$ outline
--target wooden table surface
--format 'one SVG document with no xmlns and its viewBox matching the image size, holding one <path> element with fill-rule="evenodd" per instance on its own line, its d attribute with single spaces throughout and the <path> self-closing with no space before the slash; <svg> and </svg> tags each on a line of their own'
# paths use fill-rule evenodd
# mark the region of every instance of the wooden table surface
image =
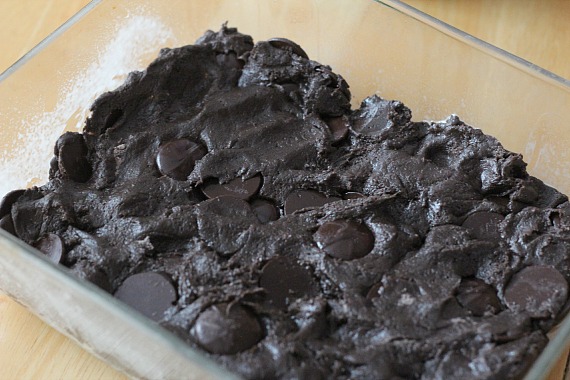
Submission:
<svg viewBox="0 0 570 380">
<path fill-rule="evenodd" d="M 415 0 L 404 0 L 409 4 L 448 23 L 566 78 L 570 77 L 570 0 Z M 0 380 L 9 379 L 124 379 L 124 376 L 81 349 L 71 341 L 52 329 L 22 307 L 0 293 Z M 0 0 L 0 73 L 86 4 L 89 0 Z M 551 375 L 551 379 L 561 379 L 565 367 L 562 363 Z"/>
</svg>

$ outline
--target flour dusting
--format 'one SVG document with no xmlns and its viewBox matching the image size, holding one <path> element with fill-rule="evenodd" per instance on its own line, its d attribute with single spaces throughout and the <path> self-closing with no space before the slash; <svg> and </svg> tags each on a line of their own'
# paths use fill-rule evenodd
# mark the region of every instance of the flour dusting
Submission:
<svg viewBox="0 0 570 380">
<path fill-rule="evenodd" d="M 66 130 L 81 131 L 88 115 L 90 106 L 98 96 L 119 86 L 131 71 L 144 69 L 152 59 L 156 57 L 159 50 L 173 40 L 173 31 L 160 21 L 150 16 L 134 15 L 123 20 L 114 36 L 101 50 L 96 61 L 65 84 L 59 91 L 58 101 L 53 111 L 30 116 L 22 115 L 22 119 L 11 126 L 23 131 L 17 135 L 17 148 L 0 154 L 0 198 L 11 190 L 42 184 L 48 181 L 49 162 L 53 155 L 53 146 L 58 137 Z"/>
</svg>

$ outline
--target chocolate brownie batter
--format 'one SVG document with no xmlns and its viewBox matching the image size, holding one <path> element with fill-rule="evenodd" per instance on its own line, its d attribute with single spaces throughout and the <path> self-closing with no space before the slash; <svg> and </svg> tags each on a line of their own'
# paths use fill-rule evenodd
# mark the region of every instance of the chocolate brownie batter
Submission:
<svg viewBox="0 0 570 380">
<path fill-rule="evenodd" d="M 233 372 L 253 379 L 508 379 L 521 377 L 548 341 L 545 334 L 568 310 L 570 208 L 567 197 L 527 174 L 521 155 L 505 150 L 498 141 L 452 116 L 441 122 L 412 122 L 410 110 L 400 102 L 371 96 L 356 110 L 351 110 L 348 84 L 328 66 L 310 60 L 300 46 L 283 38 L 254 43 L 250 37 L 224 26 L 218 33 L 208 31 L 195 45 L 163 50 L 145 72 L 132 72 L 123 86 L 98 98 L 82 134 L 67 132 L 56 142 L 48 184 L 8 194 L 0 207 L 0 225 L 78 275 L 93 282 L 162 325 Z"/>
</svg>

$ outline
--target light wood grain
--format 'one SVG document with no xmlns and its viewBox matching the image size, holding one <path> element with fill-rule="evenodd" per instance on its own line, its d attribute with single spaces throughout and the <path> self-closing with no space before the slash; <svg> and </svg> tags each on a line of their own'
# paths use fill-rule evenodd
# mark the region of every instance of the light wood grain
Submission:
<svg viewBox="0 0 570 380">
<path fill-rule="evenodd" d="M 407 0 L 406 2 L 463 30 L 566 78 L 570 77 L 570 1 L 564 0 L 535 1 L 531 0 L 509 1 L 483 0 Z M 0 379 L 124 379 L 125 377 L 81 349 L 71 341 L 48 326 L 6 296 L 0 294 Z M 87 3 L 87 0 L 1 0 L 0 5 L 0 26 L 1 40 L 0 71 L 4 70 Z M 566 363 L 561 362 L 553 372 L 551 379 L 562 379 Z"/>
</svg>

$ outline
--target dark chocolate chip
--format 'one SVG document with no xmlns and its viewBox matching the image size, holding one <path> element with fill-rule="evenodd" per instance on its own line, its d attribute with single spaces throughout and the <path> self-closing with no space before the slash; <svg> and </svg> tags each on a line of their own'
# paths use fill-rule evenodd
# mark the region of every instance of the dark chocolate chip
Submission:
<svg viewBox="0 0 570 380">
<path fill-rule="evenodd" d="M 55 234 L 51 233 L 44 236 L 33 244 L 34 247 L 43 253 L 52 261 L 56 263 L 61 263 L 64 253 L 64 244 L 61 238 Z"/>
<path fill-rule="evenodd" d="M 262 199 L 255 199 L 250 204 L 253 211 L 261 223 L 265 224 L 266 223 L 277 220 L 279 217 L 279 212 L 277 208 L 274 203 L 268 200 Z"/>
<path fill-rule="evenodd" d="M 338 142 L 344 139 L 347 135 L 349 128 L 349 123 L 348 119 L 344 115 L 339 117 L 331 118 L 324 119 L 329 128 L 332 135 L 332 139 L 334 143 Z"/>
<path fill-rule="evenodd" d="M 365 197 L 365 195 L 361 193 L 357 192 L 345 192 L 347 193 L 343 194 L 343 199 L 356 199 Z"/>
<path fill-rule="evenodd" d="M 504 294 L 505 301 L 509 308 L 515 311 L 526 311 L 532 318 L 554 318 L 566 301 L 568 294 L 568 284 L 563 275 L 554 268 L 546 266 L 530 266 L 524 268 L 513 276 L 507 285 Z"/>
<path fill-rule="evenodd" d="M 207 152 L 203 146 L 187 139 L 179 139 L 168 142 L 160 147 L 156 158 L 156 162 L 159 170 L 162 174 L 177 180 L 183 181 L 186 180 L 194 168 L 196 161 L 200 160 Z"/>
<path fill-rule="evenodd" d="M 281 309 L 286 309 L 288 304 L 297 299 L 305 296 L 314 294 L 316 290 L 316 286 L 311 271 L 298 264 L 295 259 L 288 257 L 275 257 L 270 260 L 263 266 L 261 275 L 259 281 L 259 286 L 265 290 L 266 298 L 269 304 Z"/>
<path fill-rule="evenodd" d="M 284 203 L 284 210 L 285 214 L 290 214 L 298 210 L 309 208 L 313 208 L 320 207 L 328 203 L 336 201 L 341 200 L 340 198 L 336 197 L 328 197 L 321 193 L 317 191 L 311 190 L 300 190 L 293 190 L 287 197 Z"/>
<path fill-rule="evenodd" d="M 1 218 L 0 219 L 0 228 L 3 229 L 11 234 L 15 236 L 18 236 L 15 231 L 15 229 L 11 214 L 8 214 Z"/>
<path fill-rule="evenodd" d="M 18 190 L 15 190 L 10 192 L 4 196 L 0 202 L 0 218 L 1 218 L 11 213 L 11 210 L 12 206 L 19 198 L 26 191 L 22 189 Z"/>
<path fill-rule="evenodd" d="M 85 182 L 91 177 L 92 171 L 89 161 L 87 159 L 88 150 L 82 135 L 81 134 L 68 132 L 61 137 L 56 144 L 56 148 L 58 151 L 58 165 L 59 171 L 63 177 L 76 182 Z"/>
<path fill-rule="evenodd" d="M 314 235 L 314 238 L 319 248 L 323 250 L 330 256 L 345 260 L 349 260 L 361 258 L 367 255 L 374 248 L 374 235 L 366 225 L 350 220 L 339 220 L 328 222 L 320 226 Z"/>
<path fill-rule="evenodd" d="M 500 238 L 499 224 L 504 220 L 504 216 L 498 213 L 485 211 L 481 211 L 472 214 L 467 217 L 463 223 L 463 227 L 468 229 L 474 237 L 481 240 L 494 241 L 499 240 Z"/>
<path fill-rule="evenodd" d="M 475 278 L 465 278 L 461 283 L 457 289 L 456 298 L 459 304 L 464 308 L 469 310 L 474 316 L 482 316 L 486 313 L 490 313 L 495 314 L 501 310 L 501 304 L 494 288 L 483 281 Z"/>
<path fill-rule="evenodd" d="M 222 196 L 230 196 L 246 200 L 257 193 L 261 184 L 261 175 L 257 175 L 248 179 L 244 180 L 240 178 L 236 178 L 225 184 L 220 184 L 216 182 L 205 184 L 202 188 L 203 193 L 209 198 L 211 199 Z"/>
<path fill-rule="evenodd" d="M 243 306 L 236 304 L 221 303 L 221 304 L 214 305 L 202 312 L 197 319 L 192 329 L 192 333 L 201 347 L 211 353 L 224 355 L 237 353 L 245 350 L 253 346 L 263 338 L 263 333 L 259 322 L 254 314 Z"/>
<path fill-rule="evenodd" d="M 126 279 L 117 290 L 114 295 L 118 299 L 124 302 L 152 320 L 157 321 L 162 319 L 166 310 L 176 302 L 177 298 L 177 292 L 169 276 L 165 273 L 153 272 L 143 272 L 131 276 Z"/>
<path fill-rule="evenodd" d="M 268 40 L 269 44 L 276 48 L 283 50 L 288 50 L 297 55 L 306 59 L 309 59 L 307 53 L 296 43 L 288 39 L 282 38 L 272 38 Z"/>
</svg>

